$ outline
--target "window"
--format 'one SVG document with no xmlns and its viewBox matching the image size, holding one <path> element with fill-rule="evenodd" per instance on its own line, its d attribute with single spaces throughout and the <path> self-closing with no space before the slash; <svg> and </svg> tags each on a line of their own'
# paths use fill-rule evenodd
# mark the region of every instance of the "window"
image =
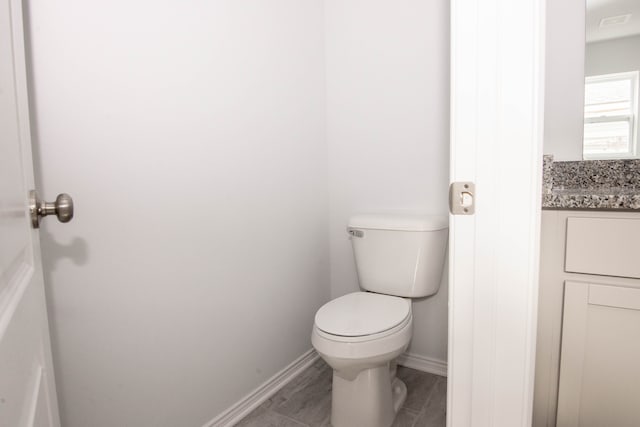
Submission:
<svg viewBox="0 0 640 427">
<path fill-rule="evenodd" d="M 638 72 L 632 72 L 586 77 L 585 91 L 584 130 L 583 153 L 584 159 L 638 158 L 637 143 L 637 131 L 636 118 L 638 114 Z"/>
</svg>

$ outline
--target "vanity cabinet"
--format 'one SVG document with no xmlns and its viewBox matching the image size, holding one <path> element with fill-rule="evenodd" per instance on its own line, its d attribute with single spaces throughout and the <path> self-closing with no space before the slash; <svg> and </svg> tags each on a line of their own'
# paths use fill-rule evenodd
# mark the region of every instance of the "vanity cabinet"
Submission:
<svg viewBox="0 0 640 427">
<path fill-rule="evenodd" d="M 538 331 L 533 423 L 535 427 L 570 426 L 583 427 L 610 426 L 623 427 L 640 425 L 640 214 L 631 212 L 599 212 L 545 210 L 542 214 Z"/>
<path fill-rule="evenodd" d="M 600 427 L 604 426 L 637 427 L 640 423 L 640 288 L 580 282 L 566 281 L 565 287 L 557 420 L 557 426 Z"/>
</svg>

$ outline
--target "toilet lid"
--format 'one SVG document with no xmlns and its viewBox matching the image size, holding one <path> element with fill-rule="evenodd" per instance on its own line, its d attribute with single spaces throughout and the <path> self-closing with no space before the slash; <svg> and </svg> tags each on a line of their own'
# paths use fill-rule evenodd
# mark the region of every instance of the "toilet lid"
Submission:
<svg viewBox="0 0 640 427">
<path fill-rule="evenodd" d="M 399 297 L 365 292 L 357 292 L 342 296 L 329 302 L 320 308 L 316 314 L 315 319 L 316 327 L 329 334 L 343 336 L 362 336 L 376 334 L 391 329 L 399 324 L 409 316 L 411 307 L 411 301 Z"/>
</svg>

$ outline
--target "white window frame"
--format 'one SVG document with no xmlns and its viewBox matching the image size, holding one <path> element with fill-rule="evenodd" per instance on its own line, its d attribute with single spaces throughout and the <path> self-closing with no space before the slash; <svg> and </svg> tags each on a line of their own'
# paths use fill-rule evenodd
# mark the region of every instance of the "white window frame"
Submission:
<svg viewBox="0 0 640 427">
<path fill-rule="evenodd" d="M 584 147 L 584 137 L 583 140 L 583 160 L 590 160 L 617 159 L 639 158 L 638 151 L 638 132 L 637 119 L 639 112 L 638 106 L 639 106 L 638 98 L 639 82 L 640 77 L 638 71 L 625 72 L 585 77 L 585 85 L 592 83 L 607 82 L 623 80 L 631 80 L 632 85 L 631 98 L 632 112 L 626 115 L 584 118 L 584 124 L 604 123 L 619 122 L 628 122 L 630 127 L 630 150 L 624 153 L 612 154 L 586 154 Z"/>
</svg>

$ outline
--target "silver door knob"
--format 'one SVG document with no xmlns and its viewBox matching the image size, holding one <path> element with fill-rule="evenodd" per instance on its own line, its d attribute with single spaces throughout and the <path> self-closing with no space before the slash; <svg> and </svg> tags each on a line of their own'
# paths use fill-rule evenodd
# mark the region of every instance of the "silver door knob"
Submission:
<svg viewBox="0 0 640 427">
<path fill-rule="evenodd" d="M 40 199 L 37 192 L 34 190 L 30 190 L 30 214 L 33 228 L 39 228 L 40 222 L 42 217 L 55 214 L 60 222 L 64 223 L 68 222 L 73 218 L 74 212 L 74 207 L 72 198 L 66 193 L 59 194 L 56 198 L 55 202 L 46 202 Z"/>
</svg>

